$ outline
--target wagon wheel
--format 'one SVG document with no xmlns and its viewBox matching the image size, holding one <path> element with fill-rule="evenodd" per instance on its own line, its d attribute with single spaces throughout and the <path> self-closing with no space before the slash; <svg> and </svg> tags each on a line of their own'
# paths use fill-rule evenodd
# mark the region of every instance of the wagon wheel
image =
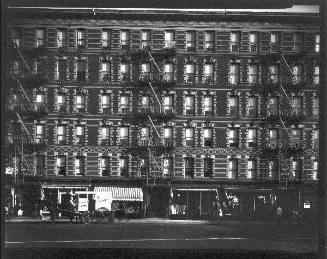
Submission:
<svg viewBox="0 0 327 259">
<path fill-rule="evenodd" d="M 83 223 L 85 224 L 89 224 L 93 222 L 93 218 L 91 216 L 89 212 L 85 212 L 87 213 L 84 213 L 81 217 Z"/>
<path fill-rule="evenodd" d="M 109 221 L 109 211 L 107 208 L 103 207 L 100 207 L 102 208 L 97 209 L 95 214 L 96 220 L 99 223 L 109 223 L 110 219 Z"/>
</svg>

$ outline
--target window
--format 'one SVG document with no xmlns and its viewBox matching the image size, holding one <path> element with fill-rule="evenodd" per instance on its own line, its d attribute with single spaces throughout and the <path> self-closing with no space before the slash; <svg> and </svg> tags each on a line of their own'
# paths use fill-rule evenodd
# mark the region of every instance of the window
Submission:
<svg viewBox="0 0 327 259">
<path fill-rule="evenodd" d="M 238 32 L 231 32 L 231 51 L 236 52 L 238 52 L 240 49 L 240 33 Z"/>
<path fill-rule="evenodd" d="M 192 63 L 187 63 L 186 66 L 186 82 L 190 83 L 194 83 L 195 79 L 195 65 Z"/>
<path fill-rule="evenodd" d="M 83 60 L 79 60 L 76 62 L 77 66 L 77 81 L 85 81 L 86 77 L 86 62 Z"/>
<path fill-rule="evenodd" d="M 204 81 L 205 83 L 209 83 L 209 84 L 214 82 L 214 75 L 213 68 L 213 64 L 210 63 L 209 65 L 208 63 L 204 65 Z"/>
<path fill-rule="evenodd" d="M 111 39 L 111 31 L 107 30 L 103 30 L 102 33 L 102 48 L 105 49 L 110 49 Z"/>
<path fill-rule="evenodd" d="M 174 81 L 174 67 L 173 63 L 166 63 L 164 66 L 164 79 L 165 81 L 170 82 Z"/>
<path fill-rule="evenodd" d="M 185 129 L 185 146 L 188 147 L 193 147 L 194 145 L 194 128 L 190 127 L 186 128 Z"/>
<path fill-rule="evenodd" d="M 229 98 L 229 104 L 230 116 L 238 116 L 239 114 L 239 96 L 235 95 L 230 95 Z"/>
<path fill-rule="evenodd" d="M 66 80 L 66 60 L 64 59 L 58 59 L 56 63 L 56 72 L 55 79 L 58 80 L 62 81 Z"/>
<path fill-rule="evenodd" d="M 229 78 L 229 82 L 230 84 L 234 84 L 234 85 L 239 83 L 239 64 L 232 64 L 230 65 Z"/>
<path fill-rule="evenodd" d="M 302 129 L 300 128 L 293 128 L 292 131 L 292 140 L 293 140 L 295 144 L 300 144 L 302 139 Z"/>
<path fill-rule="evenodd" d="M 213 132 L 212 128 L 205 128 L 203 129 L 204 143 L 204 147 L 213 147 Z"/>
<path fill-rule="evenodd" d="M 107 94 L 105 93 L 101 95 L 101 103 L 102 113 L 105 114 L 110 114 L 110 94 Z"/>
<path fill-rule="evenodd" d="M 278 180 L 279 178 L 279 160 L 275 159 L 271 159 L 273 160 L 269 160 L 268 165 L 268 177 L 271 179 Z"/>
<path fill-rule="evenodd" d="M 129 127 L 127 126 L 121 126 L 119 130 L 120 142 L 120 144 L 124 145 L 128 145 L 129 143 Z"/>
<path fill-rule="evenodd" d="M 150 96 L 146 95 L 145 95 L 141 97 L 141 109 L 144 110 L 149 110 L 150 108 Z"/>
<path fill-rule="evenodd" d="M 170 157 L 164 157 L 163 160 L 163 176 L 172 176 L 173 174 L 173 159 Z"/>
<path fill-rule="evenodd" d="M 204 158 L 204 177 L 207 178 L 211 178 L 213 174 L 213 162 L 212 158 Z"/>
<path fill-rule="evenodd" d="M 301 180 L 302 174 L 302 160 L 300 159 L 293 159 L 292 162 L 292 177 L 296 179 L 297 180 Z"/>
<path fill-rule="evenodd" d="M 273 32 L 272 34 L 271 32 L 270 43 L 270 48 L 271 52 L 278 52 L 279 50 L 279 33 Z"/>
<path fill-rule="evenodd" d="M 123 94 L 122 96 L 121 94 L 120 103 L 120 109 L 121 113 L 128 113 L 129 111 L 129 95 L 127 95 Z"/>
<path fill-rule="evenodd" d="M 76 108 L 78 113 L 84 113 L 85 111 L 85 96 L 83 94 L 80 94 L 76 95 Z"/>
<path fill-rule="evenodd" d="M 35 74 L 40 73 L 41 71 L 42 66 L 41 65 L 41 61 L 37 60 L 36 60 L 34 61 L 33 62 L 33 68 L 32 73 Z"/>
<path fill-rule="evenodd" d="M 129 64 L 127 63 L 122 63 L 120 67 L 121 73 L 121 77 L 123 82 L 128 82 L 129 80 L 129 73 L 130 75 L 129 68 Z"/>
<path fill-rule="evenodd" d="M 185 112 L 187 116 L 194 116 L 195 108 L 195 96 L 193 95 L 186 95 L 185 98 Z"/>
<path fill-rule="evenodd" d="M 238 177 L 238 160 L 236 158 L 233 158 L 229 159 L 228 169 L 228 173 L 227 178 L 230 179 L 237 179 Z"/>
<path fill-rule="evenodd" d="M 14 61 L 13 64 L 12 68 L 13 66 L 13 74 L 15 75 L 19 75 L 20 73 L 20 63 L 18 61 Z"/>
<path fill-rule="evenodd" d="M 149 161 L 148 157 L 144 157 L 140 158 L 140 169 L 141 177 L 146 177 L 149 173 Z"/>
<path fill-rule="evenodd" d="M 108 61 L 103 61 L 102 64 L 101 68 L 102 80 L 105 81 L 110 81 L 110 62 Z"/>
<path fill-rule="evenodd" d="M 313 143 L 312 148 L 314 149 L 318 149 L 319 147 L 319 131 L 318 129 L 314 129 L 312 135 Z"/>
<path fill-rule="evenodd" d="M 249 117 L 257 117 L 258 113 L 258 97 L 256 96 L 249 96 L 248 98 L 248 102 L 247 113 Z"/>
<path fill-rule="evenodd" d="M 271 83 L 278 83 L 279 81 L 279 66 L 277 65 L 270 65 L 269 67 L 270 79 Z"/>
<path fill-rule="evenodd" d="M 150 69 L 150 63 L 142 63 L 141 66 L 141 77 L 140 79 L 144 81 L 149 81 L 151 78 L 151 71 L 150 73 L 151 69 L 150 71 L 151 67 Z"/>
<path fill-rule="evenodd" d="M 276 129 L 270 129 L 269 132 L 269 144 L 270 148 L 277 148 L 278 146 L 278 130 Z"/>
<path fill-rule="evenodd" d="M 256 178 L 256 174 L 257 164 L 255 159 L 249 159 L 247 164 L 247 173 L 246 175 L 247 179 L 254 179 Z"/>
<path fill-rule="evenodd" d="M 21 46 L 22 32 L 20 28 L 13 28 L 12 33 L 12 40 L 14 47 L 20 48 L 19 47 Z"/>
<path fill-rule="evenodd" d="M 101 128 L 101 145 L 110 145 L 110 127 L 106 125 L 103 125 Z"/>
<path fill-rule="evenodd" d="M 36 155 L 36 174 L 39 175 L 44 175 L 45 171 L 45 156 L 43 155 Z"/>
<path fill-rule="evenodd" d="M 318 180 L 318 161 L 314 161 L 313 163 L 312 176 L 312 180 Z"/>
<path fill-rule="evenodd" d="M 292 77 L 293 84 L 297 84 L 301 82 L 301 72 L 302 70 L 300 66 L 294 66 L 292 70 L 293 79 Z"/>
<path fill-rule="evenodd" d="M 173 113 L 173 95 L 165 95 L 164 98 L 163 108 L 165 113 Z"/>
<path fill-rule="evenodd" d="M 295 114 L 296 115 L 301 115 L 303 110 L 302 108 L 303 106 L 303 97 L 301 96 L 293 96 L 292 101 L 293 107 L 293 111 Z"/>
<path fill-rule="evenodd" d="M 58 48 L 62 48 L 66 47 L 66 31 L 63 29 L 58 29 L 57 32 L 57 46 Z"/>
<path fill-rule="evenodd" d="M 251 52 L 257 52 L 258 50 L 258 37 L 257 33 L 251 32 L 249 35 L 250 53 Z"/>
<path fill-rule="evenodd" d="M 204 98 L 204 115 L 211 116 L 213 115 L 213 96 L 209 95 L 205 95 Z"/>
<path fill-rule="evenodd" d="M 57 144 L 60 145 L 65 145 L 66 143 L 66 138 L 65 134 L 66 130 L 65 129 L 65 125 L 58 125 L 57 128 Z"/>
<path fill-rule="evenodd" d="M 149 127 L 142 127 L 140 131 L 140 136 L 139 141 L 140 139 L 140 145 L 145 145 L 145 146 L 150 144 L 150 131 Z"/>
<path fill-rule="evenodd" d="M 268 105 L 267 114 L 270 115 L 277 115 L 279 111 L 279 97 L 275 96 L 273 96 L 269 98 Z"/>
<path fill-rule="evenodd" d="M 44 141 L 44 125 L 36 125 L 36 143 L 38 144 L 42 144 Z"/>
<path fill-rule="evenodd" d="M 248 146 L 251 147 L 256 147 L 257 145 L 257 129 L 255 128 L 249 128 L 248 131 Z"/>
<path fill-rule="evenodd" d="M 78 29 L 76 33 L 77 33 L 77 49 L 81 49 L 85 48 L 86 44 L 86 35 L 85 30 L 81 29 Z"/>
<path fill-rule="evenodd" d="M 101 157 L 101 161 L 100 163 L 101 167 L 100 171 L 101 169 L 101 176 L 105 176 L 106 177 L 110 176 L 110 157 L 106 156 L 102 156 L 104 157 Z"/>
<path fill-rule="evenodd" d="M 214 51 L 214 32 L 212 31 L 206 31 L 205 34 L 205 40 L 204 44 L 205 46 L 205 50 L 210 51 Z"/>
<path fill-rule="evenodd" d="M 321 35 L 317 34 L 315 36 L 315 52 L 320 52 L 320 36 Z"/>
<path fill-rule="evenodd" d="M 248 68 L 248 83 L 251 84 L 257 84 L 258 82 L 258 66 L 256 65 L 249 65 Z"/>
<path fill-rule="evenodd" d="M 194 158 L 192 157 L 186 157 L 185 156 L 184 161 L 185 177 L 189 177 L 193 178 L 194 176 Z"/>
<path fill-rule="evenodd" d="M 319 80 L 320 68 L 319 66 L 314 66 L 313 80 L 313 84 L 317 85 L 318 83 L 319 85 Z"/>
<path fill-rule="evenodd" d="M 45 30 L 43 29 L 36 29 L 36 47 L 44 47 L 45 45 Z"/>
<path fill-rule="evenodd" d="M 57 174 L 60 175 L 66 175 L 66 156 L 57 156 L 56 164 L 57 166 Z"/>
<path fill-rule="evenodd" d="M 123 176 L 128 177 L 129 173 L 128 175 L 129 167 L 129 157 L 120 157 L 119 160 L 119 168 L 120 176 Z"/>
<path fill-rule="evenodd" d="M 186 34 L 186 50 L 189 51 L 195 51 L 196 45 L 195 46 L 196 42 L 196 32 L 194 31 L 187 31 Z"/>
<path fill-rule="evenodd" d="M 121 48 L 124 49 L 129 49 L 130 43 L 130 32 L 126 30 L 125 31 L 121 31 Z"/>
<path fill-rule="evenodd" d="M 84 167 L 84 157 L 76 157 L 75 160 L 75 175 L 83 175 L 85 174 Z"/>
<path fill-rule="evenodd" d="M 169 146 L 173 146 L 173 128 L 170 126 L 165 126 L 164 129 L 164 145 Z"/>
<path fill-rule="evenodd" d="M 173 48 L 175 47 L 174 36 L 174 31 L 165 31 L 165 48 Z"/>
<path fill-rule="evenodd" d="M 239 133 L 238 128 L 230 128 L 229 131 L 229 141 L 230 147 L 238 147 L 239 145 Z"/>
<path fill-rule="evenodd" d="M 77 125 L 75 129 L 76 129 L 76 133 L 75 144 L 83 145 L 85 140 L 84 138 L 85 134 L 85 132 L 84 125 Z"/>
<path fill-rule="evenodd" d="M 151 31 L 147 30 L 143 30 L 142 32 L 141 30 L 141 49 L 146 49 L 150 47 L 151 41 L 150 42 L 151 35 Z"/>
<path fill-rule="evenodd" d="M 36 94 L 36 104 L 37 106 L 44 105 L 44 93 L 40 92 Z"/>
<path fill-rule="evenodd" d="M 302 34 L 298 33 L 294 33 L 294 41 L 293 50 L 295 51 L 299 51 L 301 49 L 302 41 Z"/>
</svg>

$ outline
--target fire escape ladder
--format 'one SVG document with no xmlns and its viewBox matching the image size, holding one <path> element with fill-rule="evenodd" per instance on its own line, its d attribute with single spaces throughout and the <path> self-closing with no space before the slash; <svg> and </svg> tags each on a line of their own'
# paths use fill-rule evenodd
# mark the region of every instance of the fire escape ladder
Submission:
<svg viewBox="0 0 327 259">
<path fill-rule="evenodd" d="M 147 50 L 147 52 L 150 57 L 152 61 L 155 65 L 161 75 L 163 75 L 163 74 L 157 63 L 150 52 Z"/>
<path fill-rule="evenodd" d="M 147 115 L 150 122 L 156 133 L 160 140 L 161 141 L 162 140 L 160 135 L 154 123 L 149 114 Z"/>
<path fill-rule="evenodd" d="M 161 112 L 162 110 L 162 105 L 155 91 L 154 90 L 152 85 L 150 81 L 149 84 L 150 88 L 154 95 L 157 102 L 158 102 L 160 109 Z"/>
<path fill-rule="evenodd" d="M 19 48 L 15 43 L 14 46 L 15 44 L 15 49 L 16 49 L 20 57 L 28 71 L 30 71 L 30 68 L 27 63 Z"/>
<path fill-rule="evenodd" d="M 19 80 L 20 79 L 16 79 L 17 83 L 18 83 L 19 87 L 27 101 L 30 103 L 30 99 L 28 97 L 26 92 L 22 86 Z"/>
</svg>

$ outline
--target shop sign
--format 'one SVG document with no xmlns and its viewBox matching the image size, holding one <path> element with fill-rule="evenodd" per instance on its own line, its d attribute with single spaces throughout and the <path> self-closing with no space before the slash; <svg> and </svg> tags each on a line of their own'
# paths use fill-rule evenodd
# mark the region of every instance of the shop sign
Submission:
<svg viewBox="0 0 327 259">
<path fill-rule="evenodd" d="M 95 210 L 99 209 L 100 208 L 106 208 L 111 211 L 112 195 L 112 193 L 110 192 L 97 192 L 95 195 Z"/>
<path fill-rule="evenodd" d="M 86 198 L 84 197 L 79 197 L 78 202 L 78 211 L 88 211 L 88 199 L 86 194 Z"/>
<path fill-rule="evenodd" d="M 311 203 L 309 202 L 305 202 L 304 205 L 304 209 L 310 209 L 311 207 Z"/>
</svg>

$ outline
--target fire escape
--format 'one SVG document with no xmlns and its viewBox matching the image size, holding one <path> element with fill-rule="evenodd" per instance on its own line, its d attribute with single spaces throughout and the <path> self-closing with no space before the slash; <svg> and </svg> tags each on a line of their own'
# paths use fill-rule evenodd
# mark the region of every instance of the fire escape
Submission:
<svg viewBox="0 0 327 259">
<path fill-rule="evenodd" d="M 124 153 L 132 155 L 137 164 L 136 171 L 137 177 L 146 178 L 146 186 L 155 186 L 156 182 L 160 182 L 164 179 L 170 179 L 174 176 L 171 171 L 164 169 L 165 165 L 159 160 L 162 156 L 165 158 L 171 154 L 173 149 L 173 138 L 168 139 L 163 137 L 161 127 L 163 124 L 168 125 L 171 120 L 174 116 L 173 110 L 164 107 L 161 100 L 163 96 L 164 92 L 169 92 L 170 89 L 174 87 L 174 81 L 173 77 L 162 72 L 159 65 L 166 60 L 172 58 L 175 54 L 174 43 L 161 49 L 156 46 L 152 46 L 157 50 L 151 50 L 150 43 L 146 44 L 142 43 L 141 49 L 130 52 L 131 60 L 140 67 L 141 72 L 137 81 L 132 84 L 139 101 L 137 109 L 132 111 L 134 112 L 124 115 L 123 122 L 134 126 L 137 132 L 137 140 L 130 145 L 124 147 Z M 144 63 L 153 65 L 152 71 L 145 71 L 142 65 Z M 148 96 L 146 103 L 142 103 L 142 96 Z"/>
</svg>

